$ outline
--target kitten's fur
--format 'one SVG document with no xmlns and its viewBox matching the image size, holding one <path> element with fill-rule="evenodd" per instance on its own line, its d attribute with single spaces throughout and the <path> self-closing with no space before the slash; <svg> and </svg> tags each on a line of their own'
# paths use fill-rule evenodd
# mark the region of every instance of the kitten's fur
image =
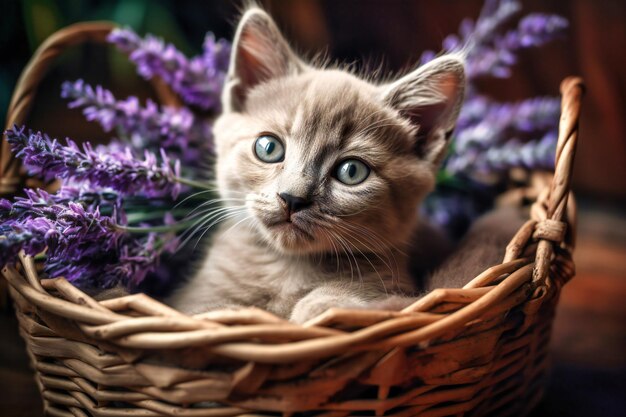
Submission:
<svg viewBox="0 0 626 417">
<path fill-rule="evenodd" d="M 497 208 L 475 220 L 469 230 L 455 249 L 437 269 L 425 279 L 424 288 L 427 292 L 437 288 L 460 288 L 491 266 L 501 264 L 507 245 L 526 220 L 525 212 L 517 207 L 508 206 Z"/>
<path fill-rule="evenodd" d="M 217 154 L 217 181 L 220 194 L 231 209 L 232 218 L 222 224 L 214 236 L 211 249 L 196 275 L 167 301 L 182 311 L 194 313 L 227 306 L 257 306 L 297 322 L 303 322 L 331 307 L 381 307 L 407 304 L 418 289 L 409 275 L 408 254 L 412 252 L 411 241 L 418 225 L 417 208 L 425 195 L 433 189 L 437 170 L 458 115 L 465 85 L 463 61 L 457 56 L 442 56 L 392 83 L 375 85 L 339 69 L 318 69 L 306 64 L 294 54 L 270 17 L 259 8 L 250 8 L 242 17 L 234 42 L 229 75 L 223 96 L 223 113 L 215 123 L 214 132 Z M 361 184 L 349 186 L 332 177 L 338 163 L 348 157 L 361 159 L 372 169 L 369 177 Z M 253 150 L 255 139 L 266 132 L 280 138 L 287 151 L 283 162 L 266 164 L 255 157 Z M 284 192 L 311 200 L 312 206 L 290 216 L 278 194 Z M 425 254 L 421 260 L 435 258 Z"/>
</svg>

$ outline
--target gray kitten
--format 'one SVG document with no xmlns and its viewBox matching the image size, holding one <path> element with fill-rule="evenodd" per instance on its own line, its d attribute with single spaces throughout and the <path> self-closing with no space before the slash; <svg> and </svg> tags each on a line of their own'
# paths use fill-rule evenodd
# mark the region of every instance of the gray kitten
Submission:
<svg viewBox="0 0 626 417">
<path fill-rule="evenodd" d="M 409 254 L 419 252 L 421 260 L 435 258 L 423 250 L 434 245 L 419 232 L 418 205 L 434 187 L 436 173 L 461 106 L 465 84 L 463 59 L 454 55 L 442 56 L 391 83 L 376 85 L 340 69 L 322 69 L 306 64 L 294 53 L 266 12 L 254 7 L 246 11 L 239 24 L 233 46 L 230 69 L 223 97 L 223 113 L 214 125 L 218 190 L 226 206 L 221 212 L 225 220 L 214 235 L 210 251 L 193 278 L 170 297 L 168 303 L 184 312 L 195 313 L 228 306 L 256 306 L 301 323 L 332 307 L 361 308 L 395 307 L 408 304 L 419 289 L 410 275 Z M 414 236 L 421 236 L 422 247 L 416 249 Z M 441 278 L 429 280 L 442 285 Z"/>
</svg>

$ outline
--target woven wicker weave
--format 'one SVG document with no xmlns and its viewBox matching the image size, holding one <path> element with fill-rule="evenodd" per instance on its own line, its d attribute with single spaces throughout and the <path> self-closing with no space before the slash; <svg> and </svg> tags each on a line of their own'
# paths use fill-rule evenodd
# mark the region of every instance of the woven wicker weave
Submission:
<svg viewBox="0 0 626 417">
<path fill-rule="evenodd" d="M 508 245 L 503 263 L 487 269 L 462 289 L 437 289 L 401 312 L 330 310 L 301 327 L 254 308 L 186 316 L 142 294 L 97 302 L 61 278 L 40 280 L 33 258 L 22 256 L 20 264 L 2 269 L 17 309 L 21 335 L 25 340 L 48 416 L 223 416 L 298 415 L 335 417 L 363 415 L 412 416 L 483 415 L 526 415 L 540 399 L 548 368 L 547 347 L 560 288 L 575 274 L 571 254 L 573 248 L 575 207 L 569 191 L 582 91 L 582 80 L 568 77 L 561 85 L 563 101 L 554 178 L 550 188 L 541 192 L 531 211 L 531 217 Z M 34 98 L 36 88 L 53 59 L 68 46 L 89 40 L 101 41 L 112 27 L 107 23 L 74 25 L 53 35 L 36 53 L 18 82 L 8 114 L 8 125 L 23 123 Z M 4 140 L 0 157 L 0 193 L 13 194 L 25 181 L 17 161 L 12 159 Z"/>
</svg>

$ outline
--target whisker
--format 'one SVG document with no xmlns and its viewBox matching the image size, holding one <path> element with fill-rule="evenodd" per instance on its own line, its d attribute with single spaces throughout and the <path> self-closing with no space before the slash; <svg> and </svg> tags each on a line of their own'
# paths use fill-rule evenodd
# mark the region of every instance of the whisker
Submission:
<svg viewBox="0 0 626 417">
<path fill-rule="evenodd" d="M 399 265 L 395 256 L 394 250 L 401 254 L 405 254 L 394 246 L 391 242 L 387 241 L 387 245 L 383 242 L 383 238 L 377 233 L 363 225 L 358 225 L 348 222 L 344 222 L 343 227 L 351 228 L 351 230 L 357 233 L 361 233 L 363 238 L 380 249 L 380 250 L 386 257 L 388 261 L 394 263 L 395 269 L 388 263 L 383 260 L 379 255 L 379 251 L 374 251 L 382 262 L 387 266 L 392 274 L 392 284 L 395 278 L 399 279 L 401 274 Z"/>
<path fill-rule="evenodd" d="M 223 236 L 227 235 L 230 231 L 243 222 L 247 220 L 253 219 L 253 216 L 251 215 L 245 217 L 229 227 L 226 231 L 225 230 L 222 236 Z"/>
<path fill-rule="evenodd" d="M 353 245 L 356 250 L 362 255 L 376 273 L 381 283 L 386 294 L 388 293 L 384 280 L 381 275 L 379 271 L 369 258 L 366 253 L 362 251 L 355 245 Z M 368 251 L 376 256 L 382 263 L 388 267 L 393 276 L 393 272 L 390 265 L 379 255 L 377 251 L 367 245 L 367 242 L 363 242 L 354 235 L 351 237 L 358 241 L 357 242 L 365 247 Z M 340 224 L 337 224 L 338 227 L 350 232 L 350 229 Z M 393 283 L 393 277 L 392 278 Z"/>
<path fill-rule="evenodd" d="M 204 194 L 212 193 L 216 193 L 220 194 L 221 192 L 236 193 L 240 194 L 243 196 L 247 195 L 247 192 L 236 190 L 225 189 L 222 187 L 215 187 L 217 188 L 212 188 L 199 191 L 192 194 L 186 197 L 175 205 L 174 208 L 178 207 L 189 200 L 200 196 Z M 207 185 L 218 185 L 214 182 L 210 182 L 206 182 Z"/>
<path fill-rule="evenodd" d="M 355 238 L 354 233 L 361 237 L 366 241 L 362 241 L 357 238 L 355 239 L 369 251 L 374 254 L 391 273 L 391 280 L 392 284 L 398 280 L 401 275 L 400 267 L 396 258 L 395 252 L 403 253 L 390 242 L 374 231 L 364 226 L 355 224 L 345 220 L 339 222 L 336 218 L 326 215 L 322 224 L 331 229 L 335 229 L 339 228 L 345 230 L 350 228 L 352 238 Z"/>
<path fill-rule="evenodd" d="M 353 259 L 354 261 L 355 268 L 357 272 L 359 279 L 359 281 L 363 287 L 364 282 L 363 280 L 363 276 L 360 269 L 358 261 L 353 251 L 350 246 L 349 242 L 343 238 L 338 234 L 335 234 L 336 238 L 337 238 L 339 243 L 342 244 L 347 252 L 347 255 Z"/>
<path fill-rule="evenodd" d="M 197 192 L 190 195 L 185 198 L 179 202 L 173 207 L 176 208 L 177 208 L 185 202 L 189 200 L 204 194 L 208 193 L 212 193 L 215 191 L 213 190 L 203 190 L 198 192 Z"/>
<path fill-rule="evenodd" d="M 186 246 L 189 242 L 195 235 L 201 231 L 203 231 L 202 235 L 197 239 L 193 249 L 195 249 L 201 240 L 204 235 L 214 225 L 206 226 L 206 222 L 199 226 L 182 242 L 181 247 Z M 217 220 L 216 224 L 228 217 L 228 216 L 232 214 L 225 214 L 215 220 Z M 207 222 L 211 220 L 210 218 Z"/>
<path fill-rule="evenodd" d="M 245 206 L 240 206 L 238 207 L 223 207 L 214 211 L 212 211 L 205 215 L 191 228 L 187 230 L 181 235 L 181 239 L 184 238 L 183 242 L 180 245 L 181 248 L 187 244 L 193 237 L 197 233 L 204 228 L 205 228 L 208 223 L 211 223 L 208 228 L 213 227 L 213 225 L 222 220 L 226 216 L 241 212 L 245 212 L 246 208 Z M 198 243 L 204 234 L 198 240 Z"/>
<path fill-rule="evenodd" d="M 203 207 L 220 203 L 229 202 L 245 202 L 246 200 L 238 198 L 217 198 L 219 199 L 214 199 L 208 200 L 197 206 L 192 210 L 191 210 L 189 214 L 191 214 Z"/>
<path fill-rule="evenodd" d="M 324 229 L 319 228 L 321 229 L 319 229 L 331 245 L 336 259 L 336 273 L 340 274 L 340 263 L 338 250 L 332 237 L 325 229 Z"/>
<path fill-rule="evenodd" d="M 231 218 L 236 217 L 241 213 L 239 212 L 234 212 L 232 213 L 224 214 L 223 216 L 213 221 L 210 225 L 206 226 L 204 231 L 200 236 L 197 241 L 195 247 L 194 245 L 194 249 L 208 231 L 215 225 L 226 220 Z"/>
</svg>

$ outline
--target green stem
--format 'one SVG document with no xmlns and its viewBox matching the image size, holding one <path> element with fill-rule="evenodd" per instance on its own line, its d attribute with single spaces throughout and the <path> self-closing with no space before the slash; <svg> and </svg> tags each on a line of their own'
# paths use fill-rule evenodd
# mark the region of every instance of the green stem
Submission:
<svg viewBox="0 0 626 417">
<path fill-rule="evenodd" d="M 190 209 L 171 210 L 167 209 L 157 210 L 146 212 L 146 206 L 141 208 L 145 211 L 136 212 L 130 212 L 129 214 L 127 209 L 127 222 L 130 224 L 159 219 L 162 219 L 166 213 L 170 213 L 175 217 L 173 218 L 183 217 L 189 214 Z"/>
<path fill-rule="evenodd" d="M 179 183 L 187 185 L 194 188 L 209 190 L 215 190 L 215 187 L 212 187 L 208 184 L 196 181 L 183 178 L 179 177 L 175 177 L 175 181 L 179 182 Z"/>
<path fill-rule="evenodd" d="M 130 233 L 134 233 L 143 234 L 155 232 L 156 233 L 161 233 L 174 232 L 187 229 L 198 220 L 188 220 L 176 223 L 171 225 L 153 226 L 136 226 L 126 226 L 120 225 L 114 226 L 119 230 L 124 231 Z"/>
</svg>

